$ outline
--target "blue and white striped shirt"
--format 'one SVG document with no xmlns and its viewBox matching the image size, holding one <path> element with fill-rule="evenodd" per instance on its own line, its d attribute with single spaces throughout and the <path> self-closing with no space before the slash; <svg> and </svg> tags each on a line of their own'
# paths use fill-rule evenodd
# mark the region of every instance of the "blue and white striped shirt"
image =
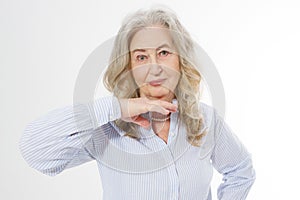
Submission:
<svg viewBox="0 0 300 200">
<path fill-rule="evenodd" d="M 179 119 L 179 112 L 171 113 L 170 126 L 167 144 L 150 129 L 138 128 L 141 138 L 137 139 L 129 137 L 115 125 L 114 120 L 119 119 L 121 114 L 118 98 L 111 96 L 100 98 L 89 104 L 78 104 L 54 110 L 28 124 L 20 140 L 20 150 L 25 160 L 33 168 L 49 176 L 54 176 L 67 169 L 93 160 L 97 161 L 98 167 L 102 182 L 104 200 L 139 200 L 143 199 L 150 200 L 211 200 L 210 184 L 214 168 L 223 175 L 223 180 L 218 189 L 218 199 L 225 200 L 241 200 L 245 199 L 255 179 L 255 172 L 252 166 L 251 156 L 226 123 L 213 107 L 201 102 L 199 105 L 204 118 L 204 128 L 208 128 L 208 134 L 204 136 L 200 147 L 193 146 L 186 140 L 186 130 L 183 123 Z M 145 113 L 144 117 L 148 118 L 150 113 Z M 175 98 L 172 102 L 178 104 Z"/>
</svg>

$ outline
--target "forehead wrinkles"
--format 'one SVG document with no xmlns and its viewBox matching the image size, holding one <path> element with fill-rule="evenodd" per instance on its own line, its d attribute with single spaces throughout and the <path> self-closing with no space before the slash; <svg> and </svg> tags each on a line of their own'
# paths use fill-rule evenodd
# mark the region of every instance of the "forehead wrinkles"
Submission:
<svg viewBox="0 0 300 200">
<path fill-rule="evenodd" d="M 148 49 L 157 49 L 160 47 L 166 47 L 172 49 L 174 49 L 174 45 L 172 36 L 169 29 L 163 28 L 153 27 L 155 28 L 150 27 L 152 28 L 146 28 L 142 29 L 135 33 L 135 34 L 132 38 L 129 48 L 130 51 L 133 51 L 137 49 L 145 50 Z"/>
</svg>

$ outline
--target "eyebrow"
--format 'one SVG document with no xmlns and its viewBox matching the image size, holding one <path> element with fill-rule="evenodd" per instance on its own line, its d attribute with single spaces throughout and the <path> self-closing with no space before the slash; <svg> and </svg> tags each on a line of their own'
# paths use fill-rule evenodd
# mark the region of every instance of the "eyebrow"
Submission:
<svg viewBox="0 0 300 200">
<path fill-rule="evenodd" d="M 156 48 L 156 50 L 166 47 L 171 49 L 170 45 L 166 43 L 165 43 L 161 45 Z M 143 49 L 138 49 L 140 48 L 132 50 L 132 53 L 134 53 L 138 51 L 144 52 L 147 50 Z"/>
</svg>

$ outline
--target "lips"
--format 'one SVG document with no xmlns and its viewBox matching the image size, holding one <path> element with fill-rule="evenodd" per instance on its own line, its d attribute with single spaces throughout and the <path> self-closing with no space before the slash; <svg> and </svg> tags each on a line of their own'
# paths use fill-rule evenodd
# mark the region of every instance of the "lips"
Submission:
<svg viewBox="0 0 300 200">
<path fill-rule="evenodd" d="M 148 81 L 149 85 L 154 86 L 159 86 L 164 83 L 164 81 L 167 79 L 156 79 L 158 80 L 154 80 L 149 82 Z"/>
</svg>

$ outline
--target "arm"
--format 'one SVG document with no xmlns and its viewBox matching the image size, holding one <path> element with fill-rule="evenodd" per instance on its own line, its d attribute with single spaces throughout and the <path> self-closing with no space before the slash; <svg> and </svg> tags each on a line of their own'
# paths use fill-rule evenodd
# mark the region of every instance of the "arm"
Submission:
<svg viewBox="0 0 300 200">
<path fill-rule="evenodd" d="M 215 111 L 215 120 L 216 141 L 213 153 L 211 158 L 215 169 L 223 175 L 223 183 L 219 185 L 218 192 L 218 199 L 225 200 L 242 200 L 246 199 L 248 193 L 251 187 L 255 180 L 255 172 L 252 165 L 252 161 L 251 156 L 243 145 L 235 135 L 230 128 L 222 118 Z"/>
<path fill-rule="evenodd" d="M 49 176 L 55 176 L 64 170 L 84 163 L 93 160 L 93 138 L 94 134 L 100 134 L 95 130 L 99 127 L 109 122 L 121 117 L 121 113 L 119 103 L 117 97 L 106 97 L 98 99 L 92 103 L 86 104 L 79 104 L 62 108 L 56 109 L 28 124 L 25 129 L 19 141 L 19 147 L 22 155 L 28 164 L 33 168 Z M 100 138 L 100 140 L 105 137 L 103 132 Z"/>
</svg>

